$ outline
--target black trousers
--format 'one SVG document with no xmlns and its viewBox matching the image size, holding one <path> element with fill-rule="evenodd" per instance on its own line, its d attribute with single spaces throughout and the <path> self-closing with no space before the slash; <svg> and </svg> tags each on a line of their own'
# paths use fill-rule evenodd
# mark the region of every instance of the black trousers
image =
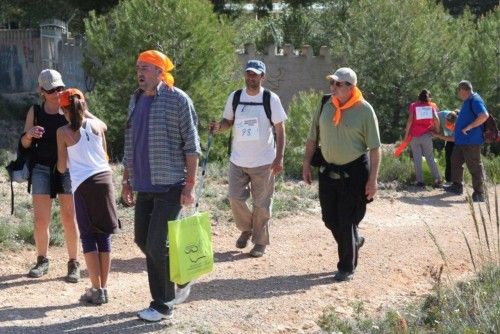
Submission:
<svg viewBox="0 0 500 334">
<path fill-rule="evenodd" d="M 445 170 L 445 178 L 446 182 L 451 182 L 451 158 L 453 150 L 454 144 L 454 142 L 449 141 L 445 141 L 445 163 L 446 161 Z"/>
<path fill-rule="evenodd" d="M 333 236 L 337 243 L 339 260 L 337 264 L 337 269 L 341 271 L 352 272 L 355 270 L 358 260 L 358 252 L 357 245 L 359 237 L 357 229 L 366 212 L 366 203 L 365 188 L 368 177 L 368 160 L 366 155 L 362 156 L 349 164 L 339 166 L 331 165 L 324 167 L 320 167 L 319 180 L 319 196 L 322 213 L 322 219 L 328 229 L 332 232 Z"/>
</svg>

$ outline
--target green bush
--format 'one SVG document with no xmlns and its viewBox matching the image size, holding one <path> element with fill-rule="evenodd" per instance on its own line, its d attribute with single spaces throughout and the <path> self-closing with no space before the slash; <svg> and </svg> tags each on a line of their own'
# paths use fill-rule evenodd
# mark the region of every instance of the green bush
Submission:
<svg viewBox="0 0 500 334">
<path fill-rule="evenodd" d="M 286 134 L 287 138 L 286 142 L 285 159 L 285 174 L 287 177 L 302 178 L 302 164 L 305 145 L 308 136 L 312 115 L 320 106 L 322 93 L 311 90 L 300 92 L 294 96 L 288 110 L 288 119 L 286 122 Z"/>
<path fill-rule="evenodd" d="M 234 33 L 231 27 L 213 13 L 210 2 L 201 0 L 123 0 L 106 15 L 98 16 L 92 13 L 85 23 L 87 45 L 84 56 L 83 66 L 87 73 L 95 80 L 96 84 L 88 99 L 90 108 L 109 125 L 108 142 L 113 159 L 119 159 L 123 149 L 123 132 L 125 125 L 129 98 L 137 86 L 135 67 L 136 60 L 140 52 L 150 49 L 160 49 L 171 58 L 177 68 L 173 73 L 176 86 L 185 91 L 192 99 L 200 120 L 198 128 L 203 139 L 207 137 L 209 120 L 220 119 L 228 94 L 237 87 L 239 81 L 233 79 L 233 74 L 238 67 L 233 45 Z M 213 154 L 217 156 L 223 152 L 221 148 L 226 144 L 217 140 Z"/>
</svg>

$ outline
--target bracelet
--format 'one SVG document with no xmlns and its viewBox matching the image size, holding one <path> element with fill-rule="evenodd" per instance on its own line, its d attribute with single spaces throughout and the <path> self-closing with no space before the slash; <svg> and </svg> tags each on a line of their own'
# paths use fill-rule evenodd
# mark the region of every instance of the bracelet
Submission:
<svg viewBox="0 0 500 334">
<path fill-rule="evenodd" d="M 122 181 L 122 185 L 130 185 L 129 179 L 125 179 L 123 180 Z"/>
</svg>

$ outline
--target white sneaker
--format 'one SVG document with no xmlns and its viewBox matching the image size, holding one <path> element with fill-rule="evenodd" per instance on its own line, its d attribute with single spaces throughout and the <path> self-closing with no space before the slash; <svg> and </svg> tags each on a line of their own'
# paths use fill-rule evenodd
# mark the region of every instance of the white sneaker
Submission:
<svg viewBox="0 0 500 334">
<path fill-rule="evenodd" d="M 167 319 L 172 319 L 173 317 L 173 310 L 174 309 L 170 308 L 167 314 L 163 314 L 150 307 L 148 308 L 143 310 L 137 313 L 137 316 L 141 319 L 151 322 L 156 322 Z"/>
<path fill-rule="evenodd" d="M 181 288 L 177 286 L 176 285 L 175 294 L 174 304 L 180 304 L 184 302 L 188 297 L 190 293 L 191 287 L 193 283 L 193 281 L 191 281 L 185 286 Z"/>
</svg>

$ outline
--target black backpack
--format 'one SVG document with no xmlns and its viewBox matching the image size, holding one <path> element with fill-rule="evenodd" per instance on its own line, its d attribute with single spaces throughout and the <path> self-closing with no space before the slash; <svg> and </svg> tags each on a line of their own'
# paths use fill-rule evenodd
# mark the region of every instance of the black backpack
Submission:
<svg viewBox="0 0 500 334">
<path fill-rule="evenodd" d="M 266 115 L 269 120 L 271 124 L 271 126 L 275 126 L 271 119 L 272 113 L 270 104 L 271 94 L 269 90 L 265 89 L 263 93 L 263 99 L 262 103 L 256 102 L 242 102 L 240 101 L 242 90 L 243 89 L 240 89 L 234 92 L 232 103 L 233 116 L 233 120 L 234 120 L 236 109 L 238 105 L 263 105 Z"/>
<path fill-rule="evenodd" d="M 500 132 L 497 125 L 496 119 L 490 114 L 486 121 L 482 124 L 483 128 L 483 133 L 484 141 L 486 144 L 497 143 L 495 142 L 500 142 Z M 473 113 L 475 113 L 473 107 L 472 98 L 469 103 L 470 103 L 470 109 L 471 109 Z"/>
<path fill-rule="evenodd" d="M 34 163 L 32 158 L 35 152 L 36 146 L 36 142 L 33 142 L 31 148 L 25 148 L 22 146 L 21 139 L 25 132 L 20 137 L 18 143 L 17 153 L 16 160 L 13 160 L 5 167 L 8 173 L 10 181 L 11 187 L 11 214 L 15 213 L 14 212 L 14 193 L 13 184 L 14 182 L 21 183 L 27 182 L 27 192 L 30 193 L 31 189 L 31 174 L 33 167 Z M 34 115 L 33 122 L 33 126 L 37 125 L 38 116 L 41 111 L 40 105 L 36 104 L 33 107 Z"/>
<path fill-rule="evenodd" d="M 493 143 L 500 142 L 500 132 L 497 125 L 495 118 L 490 114 L 487 120 L 483 124 L 483 128 L 484 142 L 488 144 Z"/>
</svg>

